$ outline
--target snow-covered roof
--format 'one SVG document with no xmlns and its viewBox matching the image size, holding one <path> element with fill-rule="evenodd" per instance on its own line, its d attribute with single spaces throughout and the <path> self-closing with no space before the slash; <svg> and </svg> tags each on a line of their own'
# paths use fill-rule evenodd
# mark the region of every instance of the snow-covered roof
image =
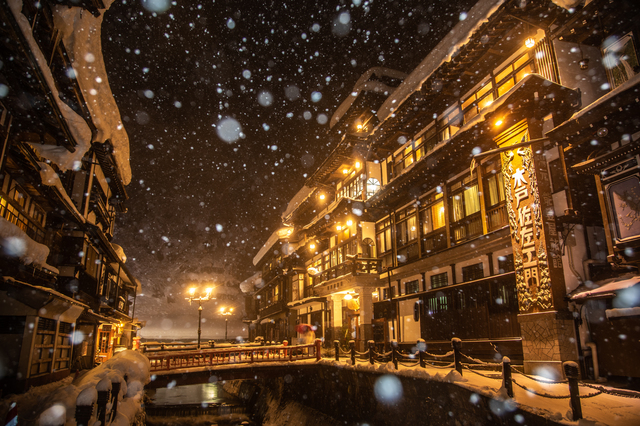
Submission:
<svg viewBox="0 0 640 426">
<path fill-rule="evenodd" d="M 128 184 L 132 178 L 129 162 L 129 140 L 122 124 L 119 111 L 109 85 L 102 55 L 101 36 L 101 27 L 103 16 L 96 17 L 79 7 L 55 6 L 54 11 L 54 21 L 56 28 L 60 30 L 63 43 L 71 60 L 77 80 L 97 131 L 94 141 L 103 143 L 109 139 L 114 149 L 113 154 L 124 184 Z M 90 148 L 93 136 L 90 128 L 83 118 L 64 102 L 60 98 L 53 76 L 46 59 L 34 38 L 28 19 L 21 13 L 23 0 L 9 0 L 9 5 L 23 35 L 26 39 L 56 103 L 76 143 L 75 151 L 71 152 L 62 146 L 33 143 L 32 146 L 40 156 L 56 163 L 61 170 L 78 170 L 83 157 Z M 113 0 L 104 2 L 109 6 Z"/>
<path fill-rule="evenodd" d="M 47 186 L 54 187 L 59 195 L 64 201 L 67 208 L 71 210 L 71 213 L 75 215 L 77 219 L 84 223 L 85 219 L 81 213 L 77 209 L 75 205 L 70 198 L 60 180 L 58 175 L 49 164 L 42 162 L 37 162 L 41 169 L 40 171 L 40 175 L 42 183 Z"/>
<path fill-rule="evenodd" d="M 565 127 L 572 122 L 576 122 L 580 125 L 589 123 L 583 123 L 579 120 L 584 119 L 589 120 L 590 116 L 594 110 L 613 100 L 613 98 L 629 90 L 638 89 L 637 87 L 640 86 L 640 74 L 636 74 L 630 79 L 582 109 L 573 114 L 571 118 L 550 131 L 547 133 L 552 134 Z M 612 108 L 617 106 L 612 103 Z"/>
<path fill-rule="evenodd" d="M 617 291 L 623 290 L 634 286 L 640 284 L 640 276 L 636 276 L 629 278 L 606 283 L 592 290 L 580 292 L 571 296 L 571 300 L 582 302 L 592 298 L 601 297 L 615 296 Z"/>
<path fill-rule="evenodd" d="M 299 190 L 289 202 L 285 210 L 281 216 L 282 220 L 286 223 L 289 216 L 294 212 L 296 208 L 309 198 L 314 192 L 314 188 L 311 188 L 305 185 Z"/>
<path fill-rule="evenodd" d="M 359 78 L 350 94 L 337 109 L 333 115 L 330 122 L 330 128 L 333 128 L 335 124 L 337 124 L 355 101 L 361 92 L 365 92 L 372 91 L 372 92 L 392 94 L 397 89 L 379 81 L 371 80 L 370 79 L 374 74 L 378 76 L 387 76 L 395 79 L 404 80 L 407 76 L 407 74 L 396 70 L 382 67 L 373 67 L 367 71 Z"/>
<path fill-rule="evenodd" d="M 381 122 L 385 120 L 416 91 L 420 89 L 424 83 L 441 64 L 447 61 L 469 40 L 471 36 L 506 0 L 479 0 L 467 14 L 465 19 L 459 22 L 442 40 L 386 100 L 377 112 L 378 118 Z"/>
<path fill-rule="evenodd" d="M 21 12 L 23 5 L 22 0 L 8 0 L 9 5 L 22 33 L 26 40 L 46 81 L 48 88 L 70 131 L 77 144 L 75 152 L 71 153 L 64 146 L 44 145 L 39 143 L 31 144 L 39 155 L 54 162 L 64 171 L 71 169 L 78 169 L 83 156 L 90 147 L 92 135 L 89 127 L 83 118 L 64 102 L 60 98 L 52 73 L 45 58 L 33 36 L 28 19 Z"/>
<path fill-rule="evenodd" d="M 123 248 L 119 245 L 112 242 L 111 243 L 111 244 L 114 250 L 118 256 L 122 263 L 126 263 L 127 258 Z"/>
<path fill-rule="evenodd" d="M 254 291 L 255 286 L 261 282 L 262 280 L 262 276 L 261 272 L 258 272 L 253 275 L 242 282 L 241 282 L 239 286 L 241 291 L 246 294 L 251 292 Z"/>
<path fill-rule="evenodd" d="M 131 171 L 129 161 L 129 139 L 122 123 L 120 113 L 110 88 L 102 54 L 101 35 L 101 28 L 104 14 L 114 0 L 105 1 L 106 8 L 97 18 L 80 7 L 54 6 L 54 26 L 62 33 L 62 40 L 69 56 L 79 85 L 97 131 L 94 141 L 102 143 L 109 140 L 113 147 L 113 154 L 123 182 L 126 186 L 131 180 Z"/>
<path fill-rule="evenodd" d="M 33 290 L 48 294 L 56 298 L 68 303 L 72 305 L 78 306 L 84 309 L 89 309 L 89 306 L 72 298 L 61 293 L 53 289 L 47 287 L 39 286 L 25 282 L 19 281 L 11 277 L 3 277 L 4 281 L 15 286 L 25 287 Z"/>
<path fill-rule="evenodd" d="M 278 241 L 279 240 L 278 231 L 274 231 L 264 244 L 256 255 L 253 260 L 253 266 L 257 265 L 261 260 Z"/>
</svg>

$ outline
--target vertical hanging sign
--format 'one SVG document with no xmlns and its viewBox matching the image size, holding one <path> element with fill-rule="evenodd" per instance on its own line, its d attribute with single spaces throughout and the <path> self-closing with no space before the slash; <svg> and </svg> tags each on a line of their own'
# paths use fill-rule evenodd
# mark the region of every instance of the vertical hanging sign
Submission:
<svg viewBox="0 0 640 426">
<path fill-rule="evenodd" d="M 509 221 L 516 274 L 516 283 L 520 313 L 529 313 L 549 310 L 554 307 L 551 276 L 551 268 L 561 268 L 561 259 L 552 245 L 550 257 L 548 243 L 558 242 L 555 233 L 555 223 L 551 220 L 546 233 L 543 212 L 549 211 L 548 200 L 541 196 L 534 160 L 534 153 L 529 145 L 509 151 L 502 152 L 501 156 Z M 495 139 L 499 147 L 505 147 L 530 140 L 526 121 L 522 121 Z M 546 174 L 541 179 L 548 178 Z M 561 279 L 563 288 L 565 282 Z M 552 241 L 547 241 L 550 236 Z"/>
</svg>

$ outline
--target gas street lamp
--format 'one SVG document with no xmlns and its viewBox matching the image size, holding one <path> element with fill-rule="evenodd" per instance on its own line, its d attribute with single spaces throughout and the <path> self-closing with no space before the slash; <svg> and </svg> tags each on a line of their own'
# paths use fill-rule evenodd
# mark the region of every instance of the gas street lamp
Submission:
<svg viewBox="0 0 640 426">
<path fill-rule="evenodd" d="M 227 317 L 233 313 L 233 308 L 221 307 L 220 310 L 220 314 L 224 316 L 225 316 L 225 341 L 228 340 L 228 319 Z"/>
<path fill-rule="evenodd" d="M 202 306 L 202 302 L 210 300 L 215 299 L 212 295 L 213 288 L 209 287 L 211 288 L 206 288 L 205 293 L 197 296 L 195 295 L 196 291 L 196 288 L 189 288 L 189 297 L 184 298 L 190 302 L 197 300 L 199 305 L 198 310 L 198 332 L 197 349 L 200 349 L 201 335 L 201 325 L 202 321 L 201 320 L 203 307 Z"/>
</svg>

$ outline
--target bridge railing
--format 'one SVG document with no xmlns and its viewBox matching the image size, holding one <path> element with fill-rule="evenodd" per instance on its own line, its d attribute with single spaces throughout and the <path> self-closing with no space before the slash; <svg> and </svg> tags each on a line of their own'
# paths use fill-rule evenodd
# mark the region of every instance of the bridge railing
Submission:
<svg viewBox="0 0 640 426">
<path fill-rule="evenodd" d="M 240 347 L 224 349 L 205 349 L 159 354 L 147 354 L 151 366 L 151 371 L 166 371 L 185 368 L 204 367 L 245 363 L 276 362 L 290 362 L 309 359 L 321 360 L 321 340 L 317 339 L 313 344 L 288 346 L 284 345 L 254 347 L 244 348 Z"/>
</svg>

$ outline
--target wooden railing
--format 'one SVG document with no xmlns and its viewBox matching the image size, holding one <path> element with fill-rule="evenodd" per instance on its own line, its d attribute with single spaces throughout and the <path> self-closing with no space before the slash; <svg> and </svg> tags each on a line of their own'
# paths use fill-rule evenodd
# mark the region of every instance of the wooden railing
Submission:
<svg viewBox="0 0 640 426">
<path fill-rule="evenodd" d="M 151 371 L 168 371 L 187 368 L 219 366 L 232 364 L 270 362 L 291 362 L 309 359 L 321 360 L 321 339 L 316 339 L 315 343 L 310 344 L 289 346 L 285 345 L 244 348 L 240 347 L 225 349 L 197 350 L 159 354 L 147 355 L 151 365 Z"/>
</svg>

